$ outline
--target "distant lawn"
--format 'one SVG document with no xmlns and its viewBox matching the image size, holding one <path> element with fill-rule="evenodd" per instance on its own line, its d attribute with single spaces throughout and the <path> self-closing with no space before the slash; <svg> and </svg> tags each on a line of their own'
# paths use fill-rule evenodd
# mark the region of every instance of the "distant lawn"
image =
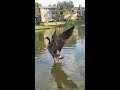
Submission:
<svg viewBox="0 0 120 90">
<path fill-rule="evenodd" d="M 61 24 L 59 25 L 44 25 L 46 26 L 42 25 L 44 26 L 40 26 L 36 25 L 35 27 L 35 30 L 42 30 L 47 29 L 60 27 L 64 27 L 65 25 L 66 24 Z"/>
<path fill-rule="evenodd" d="M 42 29 L 49 28 L 49 26 L 39 26 L 37 25 L 36 24 L 35 29 Z"/>
<path fill-rule="evenodd" d="M 64 26 L 68 27 L 72 25 L 77 25 L 77 26 L 85 24 L 85 20 L 71 20 L 65 24 L 53 25 L 36 25 L 35 28 L 35 32 L 36 32 L 46 29 L 54 28 L 61 27 L 66 27 Z"/>
<path fill-rule="evenodd" d="M 43 29 L 39 30 L 35 30 L 35 33 L 39 32 L 44 33 L 45 30 Z"/>
</svg>

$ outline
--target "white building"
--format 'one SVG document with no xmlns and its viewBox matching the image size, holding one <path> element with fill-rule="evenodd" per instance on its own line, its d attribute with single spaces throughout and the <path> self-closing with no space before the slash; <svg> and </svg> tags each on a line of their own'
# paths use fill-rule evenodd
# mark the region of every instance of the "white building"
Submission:
<svg viewBox="0 0 120 90">
<path fill-rule="evenodd" d="M 55 11 L 57 7 L 52 7 L 54 6 L 49 7 L 45 6 L 40 6 L 41 17 L 41 21 L 44 22 L 48 22 L 53 20 L 53 16 L 54 18 L 56 14 L 55 12 L 57 11 Z"/>
<path fill-rule="evenodd" d="M 83 7 L 82 10 L 82 18 L 85 18 L 85 7 Z"/>
<path fill-rule="evenodd" d="M 43 22 L 47 22 L 55 20 L 54 19 L 55 16 L 56 18 L 56 14 L 57 10 L 56 12 L 57 7 L 55 6 L 41 6 L 39 7 L 40 9 L 41 17 L 41 21 Z M 72 19 L 76 19 L 85 18 L 85 8 L 80 5 L 78 6 L 80 7 L 75 7 L 73 8 L 74 12 L 74 13 L 71 18 Z M 67 19 L 70 15 L 71 14 L 67 14 L 64 18 L 65 19 Z"/>
</svg>

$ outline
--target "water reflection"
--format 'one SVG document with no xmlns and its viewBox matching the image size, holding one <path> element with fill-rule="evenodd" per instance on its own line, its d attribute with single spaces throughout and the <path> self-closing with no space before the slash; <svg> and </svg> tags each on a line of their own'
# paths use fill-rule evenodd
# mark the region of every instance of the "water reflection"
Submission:
<svg viewBox="0 0 120 90">
<path fill-rule="evenodd" d="M 85 42 L 85 27 L 81 27 L 79 26 L 77 27 L 78 33 L 78 39 L 82 41 L 80 42 L 83 43 Z"/>
<path fill-rule="evenodd" d="M 41 54 L 41 52 L 45 46 L 44 43 L 44 41 L 43 32 L 38 32 L 40 33 L 35 33 L 35 54 L 36 56 Z"/>
<path fill-rule="evenodd" d="M 58 89 L 58 90 L 67 88 L 72 89 L 77 89 L 78 88 L 76 84 L 71 80 L 69 80 L 69 78 L 66 74 L 62 69 L 62 64 L 60 63 L 54 63 L 53 67 L 52 65 L 51 73 L 53 76 L 57 85 Z"/>
<path fill-rule="evenodd" d="M 61 56 L 62 56 L 66 57 L 58 63 L 54 63 L 53 59 L 49 52 L 48 51 L 45 46 L 47 43 L 47 41 L 45 41 L 44 37 L 47 36 L 51 39 L 51 37 L 56 29 L 57 33 L 56 31 L 57 35 L 58 35 L 65 31 L 68 28 L 56 28 L 48 29 L 35 33 L 35 55 L 37 55 L 35 58 L 36 61 L 35 66 L 35 90 L 85 90 L 85 77 L 84 79 L 85 73 L 85 27 L 76 26 L 72 35 L 67 41 L 61 52 Z M 51 67 L 52 65 L 52 69 Z"/>
</svg>

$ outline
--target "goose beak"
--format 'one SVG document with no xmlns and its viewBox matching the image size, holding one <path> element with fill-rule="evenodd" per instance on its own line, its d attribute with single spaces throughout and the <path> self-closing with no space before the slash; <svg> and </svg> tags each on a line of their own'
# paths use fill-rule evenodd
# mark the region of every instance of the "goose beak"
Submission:
<svg viewBox="0 0 120 90">
<path fill-rule="evenodd" d="M 60 56 L 59 59 L 63 59 L 65 57 Z"/>
</svg>

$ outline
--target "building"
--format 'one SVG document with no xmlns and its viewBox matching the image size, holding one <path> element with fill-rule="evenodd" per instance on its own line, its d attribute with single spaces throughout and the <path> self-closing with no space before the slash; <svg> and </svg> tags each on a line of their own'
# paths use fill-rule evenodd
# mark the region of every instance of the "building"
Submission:
<svg viewBox="0 0 120 90">
<path fill-rule="evenodd" d="M 86 18 L 85 17 L 85 7 L 82 7 L 80 4 L 79 7 L 74 7 L 74 10 L 77 15 L 76 14 L 76 19 Z"/>
<path fill-rule="evenodd" d="M 44 22 L 54 21 L 53 20 L 53 19 L 56 15 L 56 8 L 58 7 L 53 6 L 55 7 L 51 6 L 40 6 L 41 17 L 41 21 Z"/>
<path fill-rule="evenodd" d="M 85 19 L 85 7 L 83 7 L 82 10 L 82 18 Z"/>
<path fill-rule="evenodd" d="M 75 7 L 73 8 L 74 12 L 72 15 L 72 17 L 71 14 L 68 14 L 64 16 L 64 19 L 66 19 L 70 17 L 71 16 L 71 19 L 79 19 L 83 18 L 83 8 L 80 4 L 79 7 Z"/>
<path fill-rule="evenodd" d="M 74 7 L 74 13 L 75 11 L 74 15 L 75 19 L 79 19 L 81 15 L 79 14 L 81 14 L 80 11 L 80 7 Z"/>
<path fill-rule="evenodd" d="M 57 7 L 55 6 L 40 6 L 39 9 L 40 7 L 41 18 L 41 22 L 49 22 L 55 20 L 56 15 L 57 13 L 57 9 L 56 11 Z M 72 19 L 78 19 L 85 18 L 85 7 L 82 7 L 80 4 L 79 7 L 75 7 L 73 8 L 74 12 L 74 13 L 71 18 Z M 67 19 L 70 15 L 71 14 L 66 14 L 68 15 L 64 16 L 64 19 Z"/>
</svg>

